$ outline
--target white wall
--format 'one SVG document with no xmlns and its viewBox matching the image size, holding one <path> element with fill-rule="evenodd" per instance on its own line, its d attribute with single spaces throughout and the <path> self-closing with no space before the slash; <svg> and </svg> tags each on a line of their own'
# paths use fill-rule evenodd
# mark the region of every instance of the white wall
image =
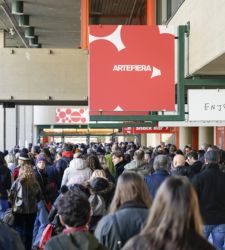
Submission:
<svg viewBox="0 0 225 250">
<path fill-rule="evenodd" d="M 26 100 L 30 101 L 39 100 L 48 100 L 49 96 L 54 100 L 65 100 L 82 101 L 87 100 L 88 90 L 87 91 L 88 83 L 88 73 L 87 69 L 88 63 L 88 56 L 83 50 L 73 49 L 55 49 L 51 50 L 45 49 L 16 49 L 0 48 L 0 88 L 5 90 L 0 92 L 0 100 L 8 100 L 12 99 L 17 100 Z"/>
<path fill-rule="evenodd" d="M 224 30 L 225 16 L 225 0 L 186 0 L 181 6 L 176 13 L 169 23 L 169 25 L 186 25 L 188 21 L 190 21 L 189 52 L 189 70 L 190 74 L 197 72 L 201 68 L 225 53 L 225 34 Z"/>
</svg>

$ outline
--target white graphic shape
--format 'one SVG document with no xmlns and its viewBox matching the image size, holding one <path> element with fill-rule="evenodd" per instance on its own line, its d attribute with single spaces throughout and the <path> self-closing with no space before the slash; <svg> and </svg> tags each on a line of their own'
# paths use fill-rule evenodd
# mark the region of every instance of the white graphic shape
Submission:
<svg viewBox="0 0 225 250">
<path fill-rule="evenodd" d="M 125 46 L 122 41 L 121 37 L 121 33 L 122 25 L 119 25 L 113 33 L 107 36 L 103 37 L 97 37 L 90 34 L 89 35 L 89 43 L 93 42 L 97 40 L 106 40 L 112 43 L 116 47 L 118 51 L 120 51 L 125 48 Z"/>
<path fill-rule="evenodd" d="M 159 29 L 160 34 L 170 34 L 175 35 L 175 30 L 174 26 L 159 25 L 158 27 Z"/>
<path fill-rule="evenodd" d="M 123 110 L 119 105 L 113 110 L 116 111 L 123 111 Z"/>
<path fill-rule="evenodd" d="M 153 67 L 153 70 L 151 76 L 151 80 L 153 78 L 161 75 L 161 73 L 160 69 L 158 69 L 155 67 Z"/>
</svg>

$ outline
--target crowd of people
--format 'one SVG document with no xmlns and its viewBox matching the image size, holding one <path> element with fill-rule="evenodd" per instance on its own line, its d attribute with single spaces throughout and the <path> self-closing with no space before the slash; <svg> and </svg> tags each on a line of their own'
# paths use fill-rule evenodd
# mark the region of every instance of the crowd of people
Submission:
<svg viewBox="0 0 225 250">
<path fill-rule="evenodd" d="M 15 147 L 11 151 L 0 152 L 0 249 L 18 249 L 25 250 L 47 249 L 80 249 L 84 250 L 99 249 L 127 249 L 180 250 L 205 250 L 209 249 L 225 250 L 225 244 L 225 170 L 225 152 L 213 145 L 206 145 L 202 150 L 196 150 L 187 145 L 183 150 L 177 149 L 175 145 L 162 143 L 155 148 L 142 146 L 129 142 L 104 144 L 100 143 L 80 144 L 75 145 L 71 143 L 44 145 L 37 145 L 24 148 Z M 5 218 L 11 212 L 13 216 L 13 222 L 9 225 Z M 46 241 L 46 234 L 51 227 L 51 233 Z"/>
</svg>

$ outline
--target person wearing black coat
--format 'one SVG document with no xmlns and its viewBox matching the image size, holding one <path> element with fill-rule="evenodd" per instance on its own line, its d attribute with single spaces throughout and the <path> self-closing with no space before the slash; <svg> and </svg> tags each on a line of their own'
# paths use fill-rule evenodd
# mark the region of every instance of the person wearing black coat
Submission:
<svg viewBox="0 0 225 250">
<path fill-rule="evenodd" d="M 225 173 L 222 172 L 219 167 L 219 150 L 211 150 L 206 152 L 205 157 L 205 169 L 193 178 L 192 182 L 197 192 L 198 197 L 199 201 L 201 214 L 203 218 L 204 226 L 204 232 L 207 239 L 211 233 L 212 236 L 213 243 L 217 249 L 223 249 L 225 241 L 225 195 L 224 197 L 225 189 Z"/>
<path fill-rule="evenodd" d="M 6 162 L 4 158 L 4 155 L 1 151 L 0 154 L 0 219 L 2 219 L 5 211 L 7 210 L 9 206 L 8 203 L 8 191 L 10 190 L 11 184 L 11 174 Z"/>
</svg>

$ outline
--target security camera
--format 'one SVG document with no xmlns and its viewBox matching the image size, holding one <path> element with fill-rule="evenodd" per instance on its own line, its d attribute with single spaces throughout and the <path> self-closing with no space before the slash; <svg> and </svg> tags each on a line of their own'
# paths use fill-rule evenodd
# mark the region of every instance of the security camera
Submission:
<svg viewBox="0 0 225 250">
<path fill-rule="evenodd" d="M 15 34 L 15 30 L 12 28 L 10 28 L 9 31 L 10 35 L 14 36 Z"/>
</svg>

